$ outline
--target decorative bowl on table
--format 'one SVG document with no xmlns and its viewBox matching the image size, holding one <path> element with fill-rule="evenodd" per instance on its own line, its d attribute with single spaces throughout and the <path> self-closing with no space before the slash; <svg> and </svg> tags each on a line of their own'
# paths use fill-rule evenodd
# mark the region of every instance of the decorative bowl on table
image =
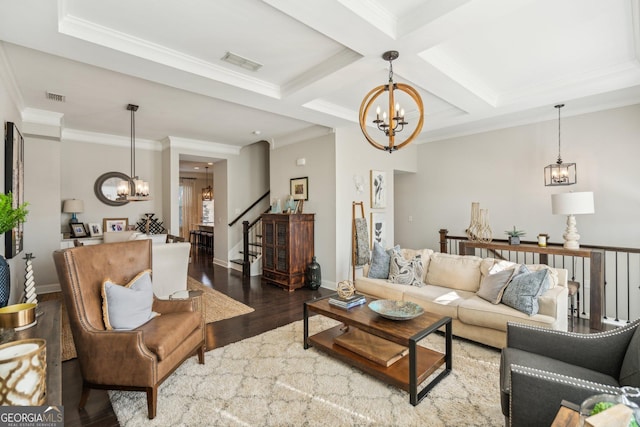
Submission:
<svg viewBox="0 0 640 427">
<path fill-rule="evenodd" d="M 385 318 L 393 320 L 409 320 L 417 317 L 424 313 L 424 309 L 422 307 L 415 303 L 407 301 L 385 300 L 376 300 L 369 303 L 368 307 L 373 311 Z"/>
</svg>

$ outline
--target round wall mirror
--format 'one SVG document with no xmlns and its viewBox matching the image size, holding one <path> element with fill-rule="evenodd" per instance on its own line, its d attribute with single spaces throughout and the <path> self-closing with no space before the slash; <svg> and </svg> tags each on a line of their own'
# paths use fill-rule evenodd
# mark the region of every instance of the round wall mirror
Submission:
<svg viewBox="0 0 640 427">
<path fill-rule="evenodd" d="M 127 200 L 118 199 L 117 188 L 121 181 L 125 180 L 130 182 L 130 178 L 126 174 L 118 172 L 107 172 L 98 177 L 94 186 L 94 191 L 98 199 L 105 204 L 112 206 L 121 206 L 130 202 Z"/>
</svg>

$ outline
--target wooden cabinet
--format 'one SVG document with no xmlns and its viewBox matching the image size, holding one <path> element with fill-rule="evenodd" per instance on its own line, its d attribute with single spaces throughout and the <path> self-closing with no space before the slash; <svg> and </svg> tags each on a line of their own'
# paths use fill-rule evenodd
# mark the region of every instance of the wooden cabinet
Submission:
<svg viewBox="0 0 640 427">
<path fill-rule="evenodd" d="M 262 232 L 263 256 L 262 261 L 263 269 L 262 282 L 271 283 L 291 291 L 305 286 L 305 269 L 312 260 L 314 253 L 314 214 L 269 214 L 262 214 Z"/>
</svg>

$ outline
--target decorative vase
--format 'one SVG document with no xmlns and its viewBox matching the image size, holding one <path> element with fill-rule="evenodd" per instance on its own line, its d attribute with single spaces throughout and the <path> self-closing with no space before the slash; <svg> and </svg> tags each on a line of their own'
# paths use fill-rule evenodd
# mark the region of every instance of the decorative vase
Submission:
<svg viewBox="0 0 640 427">
<path fill-rule="evenodd" d="M 4 307 L 7 306 L 9 299 L 11 286 L 10 279 L 10 268 L 4 257 L 0 255 L 0 307 Z"/>
<path fill-rule="evenodd" d="M 319 288 L 321 284 L 321 268 L 319 264 L 316 260 L 316 256 L 313 256 L 311 261 L 308 265 L 306 269 L 306 277 L 307 285 L 310 289 L 315 290 Z"/>
<path fill-rule="evenodd" d="M 470 241 L 474 241 L 478 240 L 478 236 L 480 225 L 480 213 L 479 202 L 472 202 L 471 213 L 471 219 L 470 224 L 466 232 L 467 236 Z"/>
<path fill-rule="evenodd" d="M 477 235 L 477 240 L 484 242 L 492 242 L 492 231 L 488 223 L 488 209 L 480 209 L 480 217 L 478 230 Z"/>
</svg>

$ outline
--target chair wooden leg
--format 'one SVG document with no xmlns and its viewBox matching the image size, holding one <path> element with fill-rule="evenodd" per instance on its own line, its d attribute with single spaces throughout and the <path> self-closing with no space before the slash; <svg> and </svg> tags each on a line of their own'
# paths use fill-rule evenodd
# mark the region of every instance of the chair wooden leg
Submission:
<svg viewBox="0 0 640 427">
<path fill-rule="evenodd" d="M 89 397 L 90 389 L 87 384 L 84 381 L 83 383 L 81 397 L 78 406 L 79 409 L 83 409 L 85 406 Z"/>
<path fill-rule="evenodd" d="M 205 345 L 203 344 L 198 350 L 198 358 L 199 364 L 205 364 L 204 356 L 205 350 Z"/>
<path fill-rule="evenodd" d="M 152 387 L 147 388 L 146 395 L 147 393 L 148 419 L 154 419 L 156 415 L 157 401 L 157 385 Z"/>
</svg>

